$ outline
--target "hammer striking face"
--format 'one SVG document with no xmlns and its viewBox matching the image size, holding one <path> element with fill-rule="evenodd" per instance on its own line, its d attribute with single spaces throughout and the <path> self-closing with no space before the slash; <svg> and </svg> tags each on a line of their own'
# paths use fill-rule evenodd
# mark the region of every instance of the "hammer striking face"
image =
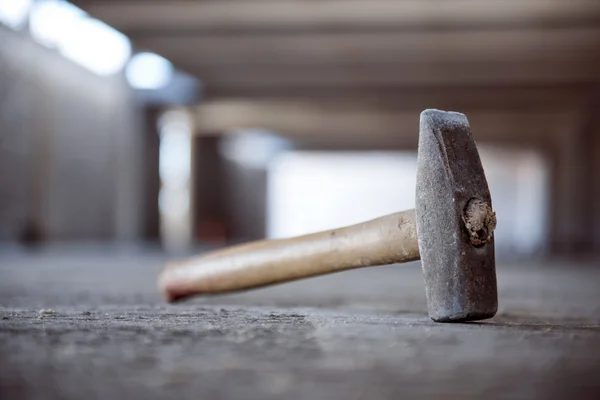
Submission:
<svg viewBox="0 0 600 400">
<path fill-rule="evenodd" d="M 489 318 L 495 315 L 497 308 L 497 292 L 493 233 L 496 223 L 495 215 L 492 210 L 491 197 L 478 152 L 465 114 L 435 110 L 421 112 L 416 195 L 416 209 L 418 242 L 426 286 L 426 292 L 430 317 L 437 321 L 463 321 Z"/>
<path fill-rule="evenodd" d="M 235 246 L 180 262 L 167 265 L 159 275 L 158 284 L 160 290 L 168 301 L 175 301 L 198 295 L 225 293 L 253 288 L 356 268 L 413 261 L 422 258 L 430 318 L 440 322 L 461 321 L 489 318 L 495 314 L 497 306 L 493 234 L 495 218 L 485 177 L 466 117 L 462 114 L 435 110 L 426 110 L 421 114 L 416 203 L 416 210 L 407 210 L 351 226 L 289 239 L 267 240 Z"/>
</svg>

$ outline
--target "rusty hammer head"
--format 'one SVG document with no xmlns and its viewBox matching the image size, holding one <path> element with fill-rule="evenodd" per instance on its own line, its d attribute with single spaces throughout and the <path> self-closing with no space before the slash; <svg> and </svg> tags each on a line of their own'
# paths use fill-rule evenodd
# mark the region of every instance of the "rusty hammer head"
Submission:
<svg viewBox="0 0 600 400">
<path fill-rule="evenodd" d="M 418 241 L 425 281 L 428 306 L 430 317 L 436 321 L 464 321 L 490 318 L 497 312 L 497 291 L 493 231 L 497 221 L 491 207 L 491 197 L 478 152 L 466 116 L 460 113 L 435 110 L 426 110 L 421 113 L 420 122 L 416 198 L 416 209 Z"/>
</svg>

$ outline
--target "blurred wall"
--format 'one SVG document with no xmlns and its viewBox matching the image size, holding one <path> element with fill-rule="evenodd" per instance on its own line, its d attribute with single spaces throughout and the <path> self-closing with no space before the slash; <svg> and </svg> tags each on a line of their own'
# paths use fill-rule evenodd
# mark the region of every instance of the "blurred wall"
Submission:
<svg viewBox="0 0 600 400">
<path fill-rule="evenodd" d="M 73 64 L 56 53 L 33 42 L 27 36 L 0 27 L 0 240 L 16 240 L 23 235 L 33 239 L 40 235 L 49 240 L 137 238 L 142 230 L 142 214 L 139 203 L 143 182 L 143 166 L 141 157 L 142 123 L 133 95 L 122 76 L 100 77 Z"/>
</svg>

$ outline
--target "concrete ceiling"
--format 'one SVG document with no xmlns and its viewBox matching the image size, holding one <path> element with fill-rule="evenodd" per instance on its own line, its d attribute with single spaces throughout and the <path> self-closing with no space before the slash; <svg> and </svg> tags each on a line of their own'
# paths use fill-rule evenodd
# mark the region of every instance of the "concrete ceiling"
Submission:
<svg viewBox="0 0 600 400">
<path fill-rule="evenodd" d="M 79 0 L 74 3 L 128 35 L 139 49 L 154 51 L 168 58 L 179 68 L 202 79 L 208 97 L 288 96 L 293 94 L 320 95 L 396 91 L 400 89 L 459 87 L 540 87 L 586 85 L 598 82 L 600 75 L 600 0 L 444 0 L 195 0 Z"/>
</svg>

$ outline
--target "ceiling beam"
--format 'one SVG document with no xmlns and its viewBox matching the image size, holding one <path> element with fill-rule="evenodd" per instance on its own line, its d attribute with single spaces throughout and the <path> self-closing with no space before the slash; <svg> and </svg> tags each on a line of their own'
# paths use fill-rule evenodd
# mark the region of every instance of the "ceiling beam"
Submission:
<svg viewBox="0 0 600 400">
<path fill-rule="evenodd" d="M 224 35 L 181 36 L 183 37 L 167 36 L 140 37 L 135 41 L 138 48 L 149 48 L 170 59 L 184 59 L 189 63 L 204 66 L 223 64 L 242 64 L 250 67 L 269 63 L 290 64 L 303 64 L 308 62 L 316 64 L 344 64 L 369 63 L 459 61 L 463 62 L 527 60 L 531 59 L 546 60 L 563 59 L 577 57 L 591 57 L 600 52 L 600 27 L 591 28 L 502 30 L 477 32 L 454 31 L 442 33 L 435 31 L 399 33 L 309 33 L 298 35 L 254 35 L 250 36 Z"/>
<path fill-rule="evenodd" d="M 196 108 L 196 135 L 202 135 L 219 133 L 224 134 L 235 130 L 256 128 L 269 130 L 293 140 L 304 140 L 314 142 L 361 143 L 388 143 L 408 147 L 415 147 L 418 139 L 418 126 L 420 110 L 393 110 L 374 107 L 366 107 L 362 104 L 351 104 L 339 105 L 309 102 L 255 101 L 230 101 L 206 102 Z M 479 140 L 490 141 L 523 140 L 525 131 L 528 139 L 544 139 L 551 140 L 555 136 L 564 133 L 566 127 L 571 127 L 579 118 L 578 111 L 567 109 L 551 113 L 541 110 L 526 112 L 515 110 L 490 110 L 465 108 L 460 110 L 466 114 Z"/>
<path fill-rule="evenodd" d="M 540 110 L 551 112 L 561 109 L 584 109 L 588 103 L 588 99 L 594 89 L 594 85 L 566 85 L 564 86 L 472 86 L 440 87 L 407 87 L 399 89 L 394 87 L 374 89 L 347 89 L 334 91 L 316 88 L 310 89 L 301 87 L 296 90 L 287 90 L 259 88 L 242 91 L 237 88 L 232 92 L 210 91 L 204 95 L 204 100 L 214 102 L 225 100 L 242 101 L 260 101 L 271 100 L 277 102 L 310 102 L 331 107 L 335 105 L 342 107 L 348 103 L 361 107 L 387 109 L 391 111 L 406 110 L 420 110 L 431 107 L 449 110 L 473 109 L 530 110 Z"/>
<path fill-rule="evenodd" d="M 285 67 L 268 65 L 255 68 L 239 65 L 224 65 L 211 68 L 195 66 L 182 61 L 180 67 L 202 80 L 208 93 L 212 91 L 229 91 L 235 95 L 235 91 L 258 89 L 269 90 L 276 88 L 283 90 L 299 88 L 329 90 L 370 88 L 375 89 L 414 87 L 430 88 L 435 87 L 466 86 L 515 86 L 526 85 L 539 86 L 550 85 L 583 84 L 598 81 L 600 68 L 598 60 L 585 62 L 572 61 L 567 59 L 550 63 L 543 61 L 526 62 L 446 63 L 416 63 L 356 65 L 290 65 Z"/>
<path fill-rule="evenodd" d="M 395 29 L 419 29 L 436 27 L 453 28 L 528 25 L 541 26 L 557 23 L 576 23 L 597 21 L 600 14 L 600 3 L 596 0 L 525 0 L 489 1 L 455 0 L 436 1 L 428 0 L 403 0 L 399 1 L 379 0 L 323 0 L 317 1 L 295 0 L 224 0 L 194 1 L 186 0 L 152 1 L 129 0 L 121 1 L 95 0 L 74 0 L 75 4 L 79 5 L 96 17 L 109 23 L 117 29 L 127 32 L 135 31 L 231 29 L 259 30 L 278 29 L 286 30 L 307 28 L 311 30 L 352 28 L 387 27 Z"/>
</svg>

